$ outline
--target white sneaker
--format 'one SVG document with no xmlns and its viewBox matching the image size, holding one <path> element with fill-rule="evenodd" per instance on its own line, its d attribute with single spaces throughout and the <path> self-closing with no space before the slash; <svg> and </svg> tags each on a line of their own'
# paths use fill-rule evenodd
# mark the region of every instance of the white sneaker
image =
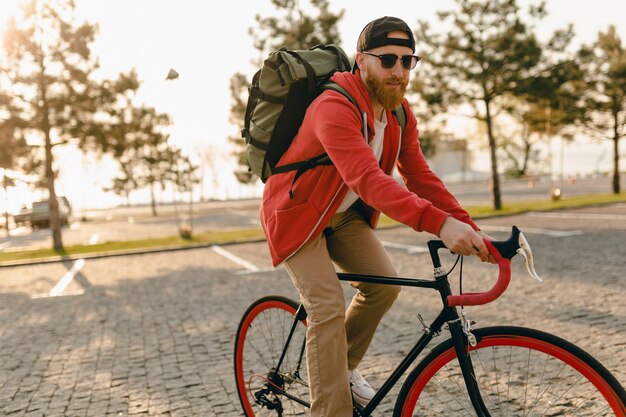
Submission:
<svg viewBox="0 0 626 417">
<path fill-rule="evenodd" d="M 359 374 L 357 370 L 349 370 L 349 380 L 353 397 L 357 402 L 363 406 L 366 406 L 369 401 L 374 397 L 375 393 L 374 389 L 370 385 L 364 378 L 364 377 Z"/>
</svg>

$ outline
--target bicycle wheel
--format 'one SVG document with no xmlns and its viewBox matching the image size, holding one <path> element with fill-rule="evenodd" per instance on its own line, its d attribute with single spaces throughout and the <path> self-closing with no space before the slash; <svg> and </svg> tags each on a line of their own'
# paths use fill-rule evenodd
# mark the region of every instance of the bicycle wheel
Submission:
<svg viewBox="0 0 626 417">
<path fill-rule="evenodd" d="M 295 314 L 299 303 L 282 296 L 268 296 L 258 300 L 249 307 L 242 317 L 236 335 L 234 355 L 234 362 L 237 390 L 245 415 L 249 417 L 258 416 L 301 416 L 308 414 L 309 393 L 304 348 L 306 328 L 306 320 L 295 321 Z M 295 330 L 287 348 L 285 348 L 290 332 L 295 323 Z M 280 368 L 276 369 L 282 354 L 284 355 Z"/>
<path fill-rule="evenodd" d="M 626 416 L 626 392 L 605 367 L 584 351 L 561 338 L 535 330 L 515 327 L 504 326 L 479 329 L 473 332 L 479 342 L 469 350 L 481 394 L 491 416 Z M 401 389 L 394 411 L 395 417 L 422 416 L 475 416 L 451 340 L 447 340 L 434 348 L 410 374 Z"/>
</svg>

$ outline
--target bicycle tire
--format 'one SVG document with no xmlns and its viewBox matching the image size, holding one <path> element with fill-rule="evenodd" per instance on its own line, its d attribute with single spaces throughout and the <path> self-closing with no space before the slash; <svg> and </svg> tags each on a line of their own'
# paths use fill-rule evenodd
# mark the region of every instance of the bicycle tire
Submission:
<svg viewBox="0 0 626 417">
<path fill-rule="evenodd" d="M 477 345 L 469 349 L 481 394 L 491 416 L 555 416 L 559 415 L 576 416 L 626 416 L 626 392 L 616 379 L 600 362 L 584 351 L 566 340 L 538 330 L 509 326 L 478 329 L 473 332 L 477 339 Z M 411 372 L 401 388 L 394 410 L 394 417 L 420 416 L 475 416 L 461 373 L 452 341 L 449 339 L 436 346 Z"/>
<path fill-rule="evenodd" d="M 278 363 L 290 330 L 295 318 L 295 314 L 299 305 L 296 301 L 283 296 L 271 295 L 262 298 L 251 304 L 241 318 L 236 335 L 234 353 L 234 366 L 237 390 L 242 407 L 247 417 L 266 416 L 300 416 L 308 414 L 308 408 L 280 393 L 277 387 L 289 394 L 309 403 L 308 378 L 306 366 L 306 357 L 302 353 L 306 331 L 306 320 L 301 320 L 297 326 L 284 358 L 278 375 L 273 371 Z M 260 401 L 266 405 L 261 405 L 257 400 L 257 394 Z M 282 409 L 280 414 L 278 408 Z"/>
</svg>

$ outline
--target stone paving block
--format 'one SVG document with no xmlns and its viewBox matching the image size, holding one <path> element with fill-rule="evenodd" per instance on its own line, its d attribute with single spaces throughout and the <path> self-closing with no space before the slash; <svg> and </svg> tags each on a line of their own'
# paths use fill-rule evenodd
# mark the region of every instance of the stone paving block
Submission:
<svg viewBox="0 0 626 417">
<path fill-rule="evenodd" d="M 0 269 L 0 318 L 5 336 L 0 354 L 0 414 L 60 416 L 174 416 L 229 417 L 242 415 L 232 373 L 234 333 L 242 313 L 251 302 L 266 294 L 275 293 L 298 298 L 284 270 L 259 274 L 239 275 L 217 258 L 207 258 L 207 248 L 170 253 L 88 260 L 81 273 L 97 291 L 87 288 L 83 295 L 30 300 L 28 287 L 5 294 L 2 289 L 7 275 L 18 274 L 48 277 L 53 283 L 58 265 Z M 626 382 L 626 305 L 626 284 L 623 278 L 626 262 L 622 259 L 607 260 L 596 255 L 610 253 L 626 241 L 626 226 L 619 222 L 610 229 L 594 230 L 584 227 L 584 249 L 578 237 L 555 238 L 527 235 L 535 252 L 539 272 L 544 275 L 545 283 L 540 285 L 527 278 L 519 260 L 513 262 L 514 277 L 506 294 L 492 305 L 467 310 L 480 326 L 511 323 L 544 329 L 571 340 L 599 358 L 622 383 Z M 403 289 L 397 301 L 384 319 L 360 368 L 374 386 L 380 385 L 422 332 L 415 315 L 420 312 L 427 321 L 434 318 L 440 303 L 433 292 Z M 426 255 L 389 250 L 394 262 L 402 276 L 430 277 L 431 271 Z M 491 269 L 468 262 L 464 267 L 464 288 L 488 286 L 494 277 Z M 414 241 L 416 234 L 403 228 L 380 232 L 384 240 Z M 391 415 L 399 384 L 380 407 L 379 416 Z M 244 245 L 246 251 L 264 251 L 264 243 Z M 505 224 L 530 220 L 520 217 L 496 220 Z M 346 285 L 346 301 L 350 299 L 353 291 Z"/>
<path fill-rule="evenodd" d="M 14 414 L 21 413 L 25 412 L 28 406 L 28 401 L 23 400 L 21 401 L 13 401 L 8 404 L 4 409 L 5 414 Z"/>
</svg>

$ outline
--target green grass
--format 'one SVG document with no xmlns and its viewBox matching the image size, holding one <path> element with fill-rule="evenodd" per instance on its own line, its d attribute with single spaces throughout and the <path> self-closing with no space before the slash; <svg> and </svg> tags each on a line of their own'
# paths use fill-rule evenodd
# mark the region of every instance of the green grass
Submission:
<svg viewBox="0 0 626 417">
<path fill-rule="evenodd" d="M 0 265 L 9 265 L 18 261 L 35 260 L 46 258 L 67 258 L 80 255 L 87 256 L 108 253 L 119 253 L 162 248 L 188 247 L 235 242 L 243 242 L 264 239 L 263 231 L 259 228 L 202 233 L 194 234 L 191 239 L 184 239 L 178 236 L 126 241 L 117 241 L 91 245 L 82 245 L 66 246 L 62 252 L 48 249 L 0 252 Z M 621 202 L 626 202 L 626 193 L 616 194 L 597 194 L 564 198 L 557 201 L 545 200 L 536 200 L 516 203 L 504 204 L 502 210 L 498 211 L 489 206 L 465 207 L 474 219 L 523 213 L 530 211 L 545 211 Z M 381 216 L 379 227 L 390 227 L 398 225 L 399 223 L 385 216 Z"/>
<path fill-rule="evenodd" d="M 93 255 L 105 253 L 121 253 L 129 251 L 145 250 L 161 248 L 188 247 L 235 242 L 242 242 L 263 239 L 264 235 L 261 229 L 240 229 L 239 230 L 212 232 L 194 234 L 191 239 L 184 239 L 178 236 L 125 241 L 115 241 L 91 245 L 80 245 L 66 246 L 63 251 L 56 251 L 52 249 L 44 249 L 6 252 L 0 254 L 0 264 L 23 260 L 31 260 L 58 257 L 62 258 L 77 255 Z"/>
<path fill-rule="evenodd" d="M 469 206 L 464 208 L 469 212 L 473 219 L 477 219 L 496 216 L 504 216 L 525 213 L 531 211 L 546 211 L 597 205 L 621 202 L 626 202 L 626 193 L 618 194 L 598 194 L 567 197 L 554 201 L 548 199 L 534 200 L 504 204 L 501 210 L 494 210 L 492 206 Z M 380 226 L 385 227 L 395 226 L 399 223 L 385 216 L 381 216 Z"/>
</svg>

